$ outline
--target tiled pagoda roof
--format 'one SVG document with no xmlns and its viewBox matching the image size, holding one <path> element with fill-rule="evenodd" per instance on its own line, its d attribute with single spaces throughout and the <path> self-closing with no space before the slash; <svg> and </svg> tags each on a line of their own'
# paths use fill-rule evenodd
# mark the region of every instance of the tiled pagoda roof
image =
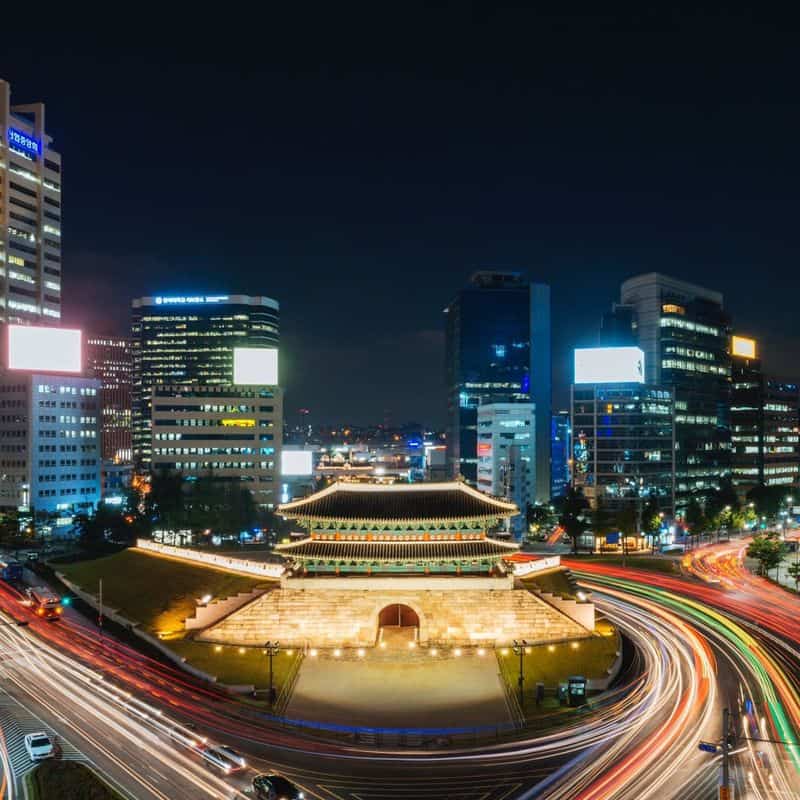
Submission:
<svg viewBox="0 0 800 800">
<path fill-rule="evenodd" d="M 518 550 L 516 545 L 485 538 L 473 540 L 413 541 L 325 541 L 306 539 L 293 543 L 278 545 L 275 550 L 288 558 L 351 561 L 414 561 L 479 559 L 507 557 Z"/>
<path fill-rule="evenodd" d="M 508 518 L 520 512 L 516 505 L 487 495 L 460 482 L 403 484 L 384 485 L 338 482 L 305 498 L 279 506 L 278 511 L 289 518 L 311 521 L 364 521 L 410 523 L 480 520 Z"/>
</svg>

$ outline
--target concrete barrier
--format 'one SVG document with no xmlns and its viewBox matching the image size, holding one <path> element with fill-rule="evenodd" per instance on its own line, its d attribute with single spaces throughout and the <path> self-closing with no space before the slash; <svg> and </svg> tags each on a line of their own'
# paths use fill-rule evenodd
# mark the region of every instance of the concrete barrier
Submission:
<svg viewBox="0 0 800 800">
<path fill-rule="evenodd" d="M 269 579 L 279 579 L 285 570 L 284 564 L 251 561 L 215 553 L 206 552 L 166 545 L 144 539 L 137 539 L 136 548 L 153 554 L 159 555 L 189 563 L 197 564 L 251 577 L 261 577 Z"/>
</svg>

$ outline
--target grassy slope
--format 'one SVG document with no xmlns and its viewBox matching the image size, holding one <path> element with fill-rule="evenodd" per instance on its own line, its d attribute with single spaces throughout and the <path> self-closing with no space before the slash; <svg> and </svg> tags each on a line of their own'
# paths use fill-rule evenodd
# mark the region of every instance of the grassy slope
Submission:
<svg viewBox="0 0 800 800">
<path fill-rule="evenodd" d="M 207 567 L 191 565 L 139 551 L 128 549 L 112 556 L 60 566 L 58 570 L 89 593 L 97 594 L 99 578 L 103 579 L 103 603 L 116 609 L 129 619 L 140 622 L 143 628 L 152 632 L 180 631 L 183 627 L 183 620 L 194 615 L 197 598 L 209 594 L 216 598 L 222 598 L 266 584 L 263 580 L 235 575 Z"/>
<path fill-rule="evenodd" d="M 114 791 L 87 767 L 81 763 L 49 760 L 40 763 L 33 773 L 28 785 L 35 793 L 32 800 L 101 800 L 121 800 L 121 796 Z"/>
</svg>

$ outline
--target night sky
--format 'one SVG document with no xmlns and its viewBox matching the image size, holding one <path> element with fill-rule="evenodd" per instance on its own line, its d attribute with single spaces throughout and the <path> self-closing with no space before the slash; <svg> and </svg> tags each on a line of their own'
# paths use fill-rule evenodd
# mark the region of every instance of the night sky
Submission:
<svg viewBox="0 0 800 800">
<path fill-rule="evenodd" d="M 565 401 L 571 347 L 594 343 L 601 312 L 615 299 L 622 279 L 656 269 L 721 290 L 738 329 L 761 338 L 767 368 L 797 377 L 798 191 L 800 184 L 797 19 L 759 16 L 750 11 L 656 12 L 641 3 L 631 15 L 571 17 L 463 3 L 421 12 L 406 4 L 368 6 L 294 4 L 295 15 L 252 17 L 241 7 L 218 11 L 208 23 L 143 14 L 143 20 L 109 20 L 105 31 L 55 26 L 28 39 L 8 31 L 0 55 L 0 75 L 12 84 L 12 102 L 46 101 L 49 131 L 64 159 L 64 320 L 100 331 L 127 331 L 131 296 L 169 292 L 236 292 L 271 295 L 281 302 L 283 375 L 289 412 L 308 406 L 314 422 L 445 421 L 443 307 L 478 265 L 517 268 L 553 286 L 556 406 Z"/>
</svg>

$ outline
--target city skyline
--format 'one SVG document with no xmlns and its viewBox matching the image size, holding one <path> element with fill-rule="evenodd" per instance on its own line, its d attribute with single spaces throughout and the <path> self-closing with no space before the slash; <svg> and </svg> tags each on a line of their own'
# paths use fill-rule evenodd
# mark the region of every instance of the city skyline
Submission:
<svg viewBox="0 0 800 800">
<path fill-rule="evenodd" d="M 796 247 L 787 235 L 797 161 L 791 136 L 797 112 L 781 100 L 780 80 L 796 57 L 770 21 L 751 15 L 661 16 L 643 13 L 638 39 L 619 21 L 606 21 L 595 38 L 592 18 L 569 20 L 533 14 L 500 12 L 485 15 L 431 16 L 413 57 L 362 41 L 366 19 L 349 34 L 363 46 L 337 62 L 325 42 L 309 37 L 306 50 L 283 45 L 256 60 L 222 43 L 211 64 L 190 45 L 155 36 L 146 62 L 137 58 L 138 43 L 92 41 L 91 56 L 56 39 L 36 54 L 10 43 L 1 67 L 18 103 L 45 101 L 49 128 L 66 164 L 64 323 L 126 334 L 129 298 L 159 292 L 218 291 L 273 295 L 283 304 L 287 410 L 308 406 L 317 420 L 373 421 L 389 408 L 395 421 L 424 418 L 444 424 L 444 325 L 440 311 L 476 267 L 518 268 L 552 287 L 555 406 L 566 406 L 571 347 L 595 344 L 598 320 L 626 278 L 654 270 L 722 291 L 735 324 L 761 341 L 769 371 L 791 377 L 798 343 L 793 324 Z M 240 169 L 239 108 L 249 115 L 257 156 Z M 439 52 L 437 33 L 447 24 L 458 42 L 486 39 L 478 62 L 470 48 Z M 514 54 L 492 34 L 515 27 L 537 44 Z M 768 283 L 751 280 L 756 273 L 780 280 L 787 289 L 777 297 Z M 682 36 L 682 60 L 668 61 L 674 32 Z M 704 49 L 710 35 L 718 47 L 713 60 Z M 740 59 L 743 39 L 753 56 Z"/>
</svg>

